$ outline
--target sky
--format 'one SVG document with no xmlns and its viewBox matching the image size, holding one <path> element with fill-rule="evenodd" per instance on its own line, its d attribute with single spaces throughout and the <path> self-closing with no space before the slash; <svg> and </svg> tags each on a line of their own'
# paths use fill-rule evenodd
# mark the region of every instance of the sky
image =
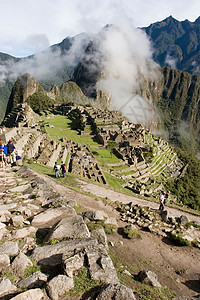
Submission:
<svg viewBox="0 0 200 300">
<path fill-rule="evenodd" d="M 133 27 L 145 27 L 155 22 L 160 21 L 171 15 L 176 19 L 180 21 L 187 19 L 192 22 L 196 20 L 200 15 L 200 0 L 191 0 L 189 1 L 183 0 L 116 0 L 54 0 L 0 0 L 1 13 L 0 22 L 0 51 L 16 57 L 24 57 L 44 50 L 51 45 L 58 43 L 68 36 L 74 36 L 83 32 L 96 33 L 103 27 L 108 24 L 117 24 L 121 18 L 128 18 Z"/>
</svg>

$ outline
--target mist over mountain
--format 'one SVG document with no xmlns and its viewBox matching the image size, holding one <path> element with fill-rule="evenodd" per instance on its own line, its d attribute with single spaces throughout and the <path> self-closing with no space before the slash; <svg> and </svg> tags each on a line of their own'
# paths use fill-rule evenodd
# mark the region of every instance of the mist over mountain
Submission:
<svg viewBox="0 0 200 300">
<path fill-rule="evenodd" d="M 195 132 L 195 139 L 198 139 L 199 125 L 198 101 L 199 93 L 199 79 L 200 51 L 200 17 L 194 23 L 187 20 L 180 22 L 170 16 L 161 22 L 157 22 L 145 28 L 135 29 L 128 22 L 124 22 L 120 28 L 113 25 L 109 25 L 96 35 L 82 34 L 72 37 L 68 37 L 58 44 L 52 46 L 45 51 L 25 58 L 16 58 L 0 52 L 0 79 L 1 83 L 0 94 L 1 109 L 0 118 L 2 121 L 13 85 L 17 78 L 25 73 L 30 73 L 48 93 L 54 85 L 59 86 L 72 79 L 80 87 L 86 96 L 92 99 L 96 104 L 101 102 L 105 106 L 122 111 L 127 116 L 131 114 L 132 122 L 142 123 L 148 126 L 153 123 L 157 123 L 162 111 L 155 111 L 155 105 L 159 105 L 159 108 L 164 109 L 165 113 L 162 117 L 166 127 L 178 134 L 188 127 Z M 170 66 L 175 71 L 168 71 L 159 67 L 165 67 Z M 12 98 L 9 103 L 12 107 Z M 179 125 L 180 121 L 186 123 Z M 181 71 L 186 71 L 192 74 L 185 73 Z M 173 141 L 174 132 L 171 137 Z"/>
</svg>

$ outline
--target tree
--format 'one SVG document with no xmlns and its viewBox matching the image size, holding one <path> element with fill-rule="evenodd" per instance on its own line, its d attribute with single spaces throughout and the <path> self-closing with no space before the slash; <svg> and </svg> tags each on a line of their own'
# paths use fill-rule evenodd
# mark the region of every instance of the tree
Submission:
<svg viewBox="0 0 200 300">
<path fill-rule="evenodd" d="M 109 150 L 112 158 L 113 150 L 117 145 L 117 142 L 112 140 L 109 140 L 107 144 L 107 147 Z"/>
</svg>

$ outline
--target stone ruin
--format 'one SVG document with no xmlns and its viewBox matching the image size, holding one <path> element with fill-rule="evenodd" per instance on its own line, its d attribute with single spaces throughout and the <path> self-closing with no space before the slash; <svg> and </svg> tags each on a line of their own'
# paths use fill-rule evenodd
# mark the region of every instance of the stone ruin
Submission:
<svg viewBox="0 0 200 300">
<path fill-rule="evenodd" d="M 67 144 L 68 152 L 70 153 L 70 157 L 68 163 L 67 170 L 72 173 L 76 175 L 84 177 L 89 179 L 95 181 L 105 184 L 107 184 L 107 181 L 105 176 L 103 173 L 99 164 L 92 153 L 91 152 L 88 147 L 83 147 L 80 145 L 76 143 L 69 141 Z"/>
<path fill-rule="evenodd" d="M 159 193 L 163 187 L 160 183 L 160 179 L 164 180 L 172 176 L 176 177 L 180 176 L 184 168 L 184 166 L 168 143 L 162 139 L 153 135 L 140 124 L 132 124 L 118 112 L 114 111 L 102 110 L 90 107 L 62 105 L 56 108 L 55 113 L 60 113 L 67 116 L 75 110 L 79 111 L 85 123 L 89 124 L 93 131 L 80 134 L 92 134 L 99 143 L 99 147 L 107 148 L 109 141 L 114 141 L 116 145 L 113 150 L 114 154 L 121 159 L 121 165 L 125 165 L 128 168 L 117 171 L 113 170 L 106 170 L 116 177 L 124 181 L 124 187 L 131 189 L 134 193 L 138 193 L 147 196 Z M 60 141 L 53 141 L 45 134 L 43 134 L 37 124 L 33 122 L 35 115 L 25 103 L 18 106 L 18 110 L 20 109 L 25 117 L 23 122 L 18 122 L 18 128 L 9 129 L 0 136 L 3 140 L 12 138 L 16 144 L 19 153 L 27 158 L 52 167 L 57 160 L 64 161 L 69 157 L 67 164 L 67 171 L 101 183 L 107 184 L 106 178 L 100 166 L 88 147 L 83 147 L 67 140 L 61 144 Z M 150 158 L 148 156 L 148 151 L 152 151 Z M 112 168 L 116 169 L 114 163 Z M 16 121 L 16 114 L 13 113 Z M 24 113 L 28 111 L 31 113 Z"/>
</svg>

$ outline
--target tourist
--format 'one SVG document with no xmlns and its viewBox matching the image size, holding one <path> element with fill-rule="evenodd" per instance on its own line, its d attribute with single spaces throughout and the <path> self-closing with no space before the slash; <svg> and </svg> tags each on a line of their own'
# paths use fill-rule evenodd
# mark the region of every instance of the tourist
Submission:
<svg viewBox="0 0 200 300">
<path fill-rule="evenodd" d="M 166 194 L 166 193 L 167 192 L 163 191 L 160 196 L 160 203 L 159 210 L 162 211 L 164 210 L 164 206 L 166 202 L 165 198 Z"/>
<path fill-rule="evenodd" d="M 58 165 L 57 162 L 55 162 L 54 166 L 53 170 L 54 168 L 55 173 L 55 177 L 58 178 L 60 177 L 60 172 L 59 174 L 60 167 L 59 163 Z"/>
<path fill-rule="evenodd" d="M 9 139 L 9 141 L 7 145 L 7 154 L 8 154 L 10 158 L 10 162 L 11 164 L 15 161 L 15 157 L 14 153 L 15 147 L 11 139 Z"/>
<path fill-rule="evenodd" d="M 0 166 L 3 167 L 6 163 L 6 158 L 4 153 L 3 148 L 0 148 Z"/>
<path fill-rule="evenodd" d="M 64 163 L 63 161 L 61 165 L 61 169 L 62 173 L 64 179 L 65 177 L 66 171 L 67 169 L 65 164 Z"/>
</svg>

